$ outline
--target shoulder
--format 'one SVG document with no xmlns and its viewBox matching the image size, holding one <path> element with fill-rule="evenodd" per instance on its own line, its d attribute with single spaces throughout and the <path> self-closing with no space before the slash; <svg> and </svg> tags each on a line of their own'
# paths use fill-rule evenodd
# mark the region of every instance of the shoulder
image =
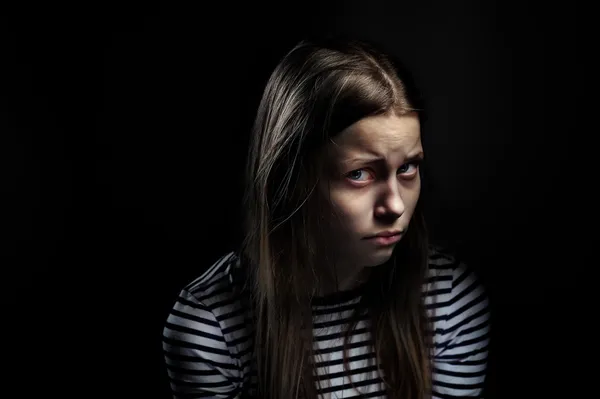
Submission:
<svg viewBox="0 0 600 399">
<path fill-rule="evenodd" d="M 428 273 L 424 291 L 427 308 L 431 313 L 434 321 L 446 321 L 462 312 L 466 312 L 472 308 L 487 308 L 487 295 L 474 269 L 449 249 L 438 246 L 430 246 L 428 257 Z"/>
<path fill-rule="evenodd" d="M 428 250 L 428 266 L 425 290 L 427 296 L 437 296 L 447 294 L 451 291 L 453 282 L 465 267 L 467 266 L 457 258 L 449 249 L 439 246 L 431 245 Z"/>
<path fill-rule="evenodd" d="M 211 351 L 220 343 L 223 354 L 227 351 L 236 351 L 235 345 L 226 349 L 224 344 L 237 339 L 246 334 L 244 325 L 245 317 L 234 278 L 234 269 L 239 266 L 239 258 L 236 252 L 229 252 L 212 262 L 205 271 L 182 288 L 176 298 L 167 318 L 164 333 L 164 338 L 197 342 L 200 336 L 203 341 L 209 340 L 210 344 L 205 346 L 202 350 Z M 241 327 L 232 331 L 232 325 Z"/>
<path fill-rule="evenodd" d="M 428 264 L 430 271 L 433 275 L 452 273 L 456 268 L 460 266 L 461 260 L 457 257 L 453 251 L 448 248 L 437 245 L 430 245 L 428 249 Z"/>
<path fill-rule="evenodd" d="M 182 292 L 194 298 L 207 306 L 211 306 L 215 303 L 223 299 L 230 293 L 234 283 L 233 277 L 235 268 L 239 266 L 239 257 L 236 252 L 232 251 L 224 254 L 210 264 L 208 268 L 201 274 L 195 278 L 184 287 Z"/>
<path fill-rule="evenodd" d="M 429 294 L 434 294 L 451 290 L 459 286 L 462 281 L 466 279 L 477 279 L 474 270 L 454 253 L 454 252 L 447 248 L 439 246 L 430 245 L 428 252 L 427 290 Z"/>
<path fill-rule="evenodd" d="M 238 286 L 239 282 L 234 279 L 235 270 L 239 265 L 239 255 L 235 252 L 228 252 L 210 264 L 205 271 L 182 288 L 176 298 L 167 319 L 167 327 L 179 326 L 188 329 L 189 331 L 210 328 L 216 335 L 219 330 L 226 332 L 231 325 L 240 321 L 232 316 L 241 313 L 242 304 L 240 300 Z"/>
</svg>

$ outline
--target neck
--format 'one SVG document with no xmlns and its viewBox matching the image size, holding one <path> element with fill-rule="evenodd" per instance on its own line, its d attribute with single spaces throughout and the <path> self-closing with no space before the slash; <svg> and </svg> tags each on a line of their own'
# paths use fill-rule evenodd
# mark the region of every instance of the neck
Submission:
<svg viewBox="0 0 600 399">
<path fill-rule="evenodd" d="M 368 280 L 371 273 L 371 268 L 365 267 L 361 267 L 351 271 L 347 270 L 337 270 L 338 283 L 336 288 L 333 283 L 328 286 L 320 288 L 317 292 L 316 296 L 324 296 L 335 292 L 352 290 Z"/>
</svg>

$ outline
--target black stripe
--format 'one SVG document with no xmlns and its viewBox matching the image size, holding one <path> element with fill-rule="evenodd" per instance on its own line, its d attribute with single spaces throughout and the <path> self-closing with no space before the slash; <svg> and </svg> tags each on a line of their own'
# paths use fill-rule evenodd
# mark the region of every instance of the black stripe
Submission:
<svg viewBox="0 0 600 399">
<path fill-rule="evenodd" d="M 207 291 L 214 286 L 224 283 L 229 286 L 228 274 L 221 274 L 217 273 L 217 274 L 213 276 L 214 280 L 209 280 L 202 283 L 196 286 L 192 289 L 188 289 L 189 292 L 195 296 Z M 216 279 L 215 276 L 220 276 Z"/>
<path fill-rule="evenodd" d="M 246 322 L 242 322 L 235 325 L 227 327 L 222 329 L 222 333 L 225 334 L 230 334 L 237 331 L 245 329 L 249 326 L 248 325 Z"/>
<path fill-rule="evenodd" d="M 214 276 L 223 265 L 227 257 L 229 260 L 233 257 L 231 251 L 230 253 L 225 254 L 220 257 L 207 268 L 200 276 L 185 287 L 186 290 L 194 289 L 198 287 L 203 283 L 207 281 L 210 277 Z"/>
<path fill-rule="evenodd" d="M 485 331 L 485 333 L 473 338 L 458 343 L 452 344 L 450 343 L 465 334 L 459 333 L 457 336 L 442 342 L 435 343 L 435 348 L 445 348 L 450 349 L 455 347 L 459 347 L 487 339 L 490 335 L 490 331 L 485 329 L 484 325 L 477 330 Z"/>
<path fill-rule="evenodd" d="M 163 355 L 167 358 L 179 362 L 202 363 L 210 365 L 214 367 L 219 368 L 231 370 L 238 370 L 239 368 L 234 364 L 218 362 L 209 358 L 201 358 L 197 356 L 194 356 L 179 354 L 167 350 L 163 350 Z"/>
<path fill-rule="evenodd" d="M 487 352 L 487 344 L 486 346 L 470 351 L 462 353 L 445 355 L 440 355 L 435 358 L 437 361 L 446 360 L 457 360 L 464 359 L 478 354 Z M 462 360 L 460 362 L 456 362 L 452 363 L 457 365 L 464 364 Z"/>
<path fill-rule="evenodd" d="M 341 339 L 344 337 L 345 332 L 341 331 L 335 333 L 324 335 L 315 336 L 313 341 L 316 342 L 320 342 L 328 340 Z M 364 328 L 360 328 L 352 331 L 350 334 L 351 337 L 362 334 L 366 334 L 370 333 L 370 329 L 366 327 Z"/>
<path fill-rule="evenodd" d="M 205 311 L 210 312 L 211 312 L 211 309 L 207 306 L 203 304 L 198 302 L 194 302 L 189 300 L 185 297 L 182 295 L 186 292 L 184 290 L 177 299 L 177 302 L 180 304 Z M 195 300 L 196 300 L 196 298 L 192 296 Z"/>
<path fill-rule="evenodd" d="M 371 339 L 366 341 L 352 343 L 347 346 L 348 349 L 363 348 L 363 347 L 370 350 L 370 346 L 374 344 L 373 343 Z M 315 355 L 316 354 L 323 354 L 335 352 L 344 350 L 343 349 L 343 345 L 337 345 L 339 346 L 335 346 L 327 348 L 318 349 L 314 350 Z"/>
<path fill-rule="evenodd" d="M 199 301 L 204 301 L 208 299 L 212 299 L 220 295 L 222 296 L 223 294 L 232 293 L 232 286 L 228 284 L 211 292 L 198 297 Z"/>
<path fill-rule="evenodd" d="M 442 381 L 436 380 L 435 383 L 436 386 L 441 387 L 457 390 L 469 390 L 480 389 L 484 387 L 484 381 L 480 381 L 476 383 L 473 384 L 469 384 L 464 381 L 463 381 L 459 384 L 454 383 L 450 383 Z"/>
<path fill-rule="evenodd" d="M 209 392 L 189 393 L 177 393 L 173 392 L 173 398 L 176 399 L 192 399 L 211 398 L 215 398 L 214 393 Z"/>
<path fill-rule="evenodd" d="M 346 317 L 348 318 L 343 318 L 313 323 L 313 329 L 327 328 L 346 324 L 347 323 L 353 319 L 350 317 Z M 364 321 L 368 321 L 369 317 L 366 313 L 358 318 L 358 322 Z"/>
<path fill-rule="evenodd" d="M 452 288 L 453 289 L 454 289 L 458 286 L 466 279 L 472 276 L 472 274 L 473 274 L 471 270 L 465 267 L 461 268 L 457 268 L 456 270 L 460 270 L 461 272 L 459 276 L 453 279 Z"/>
<path fill-rule="evenodd" d="M 439 369 L 434 367 L 433 372 L 438 374 L 445 375 L 453 377 L 467 378 L 476 377 L 485 377 L 487 371 L 485 367 L 483 367 L 476 371 L 472 372 L 461 372 L 450 370 Z"/>
<path fill-rule="evenodd" d="M 451 305 L 452 305 L 458 302 L 463 298 L 468 295 L 471 294 L 477 289 L 481 287 L 476 280 L 472 280 L 471 284 L 460 292 L 454 294 L 452 300 Z M 453 289 L 456 290 L 456 287 Z"/>
<path fill-rule="evenodd" d="M 240 393 L 242 389 L 241 385 L 240 387 L 236 388 L 231 394 L 226 397 L 226 399 L 236 399 Z M 244 398 L 247 396 L 243 396 L 242 394 L 242 398 Z"/>
<path fill-rule="evenodd" d="M 464 398 L 464 395 L 456 396 L 444 393 L 437 392 L 434 388 L 434 390 L 432 390 L 433 398 L 431 399 L 457 399 Z M 469 398 L 481 398 L 480 394 L 479 396 L 469 396 Z"/>
<path fill-rule="evenodd" d="M 449 263 L 453 263 L 457 261 L 456 257 L 455 257 L 451 255 L 445 251 L 440 249 L 432 249 L 429 254 L 428 259 L 431 261 L 443 260 L 447 260 Z"/>
<path fill-rule="evenodd" d="M 481 359 L 471 360 L 460 360 L 452 362 L 452 361 L 448 362 L 444 362 L 445 364 L 461 366 L 465 365 L 468 366 L 486 366 L 487 364 L 487 358 L 485 357 Z"/>
<path fill-rule="evenodd" d="M 445 259 L 447 263 L 435 264 L 432 262 L 436 260 L 436 259 L 430 259 L 429 263 L 428 264 L 428 269 L 430 270 L 434 270 L 444 272 L 448 272 L 450 273 L 457 269 L 461 262 L 457 259 Z"/>
<path fill-rule="evenodd" d="M 456 343 L 452 345 L 448 345 L 445 350 L 450 350 L 456 348 L 462 347 L 478 343 L 489 339 L 490 333 L 488 330 L 486 333 L 474 338 L 460 342 Z"/>
<path fill-rule="evenodd" d="M 447 301 L 439 302 L 435 301 L 431 303 L 427 304 L 425 304 L 425 309 L 427 310 L 442 309 L 448 307 L 450 303 L 450 300 L 445 300 Z"/>
<path fill-rule="evenodd" d="M 424 297 L 429 297 L 442 295 L 451 293 L 451 288 L 440 288 L 436 289 L 430 290 L 423 294 Z"/>
<path fill-rule="evenodd" d="M 319 308 L 317 309 L 313 308 L 312 313 L 315 316 L 320 316 L 325 315 L 336 314 L 339 312 L 351 311 L 355 309 L 356 307 L 356 303 L 353 303 L 345 305 L 339 306 L 333 308 L 329 307 L 325 308 Z"/>
<path fill-rule="evenodd" d="M 240 316 L 244 316 L 249 312 L 249 308 L 246 306 L 238 306 L 237 309 L 233 310 L 228 313 L 225 313 L 218 316 L 216 316 L 216 320 L 221 322 L 227 320 Z"/>
<path fill-rule="evenodd" d="M 215 398 L 215 392 L 208 392 L 186 393 L 180 393 L 173 391 L 173 395 L 174 399 L 188 399 L 211 398 Z M 229 392 L 227 398 L 234 399 L 239 393 L 241 389 L 237 388 L 232 391 L 230 395 Z"/>
<path fill-rule="evenodd" d="M 354 387 L 362 387 L 374 384 L 373 385 L 381 383 L 381 378 L 377 378 L 371 379 L 355 382 L 353 384 L 349 383 L 345 384 L 321 389 L 317 389 L 317 394 L 322 394 L 345 390 L 346 389 L 350 389 Z M 380 391 L 383 392 L 385 391 Z"/>
<path fill-rule="evenodd" d="M 349 362 L 352 362 L 366 360 L 376 358 L 376 354 L 377 353 L 374 352 L 365 354 L 350 356 L 348 359 Z M 343 358 L 340 359 L 324 361 L 320 361 L 315 363 L 315 367 L 328 367 L 330 366 L 339 365 L 343 363 Z"/>
<path fill-rule="evenodd" d="M 251 339 L 253 339 L 253 335 L 252 334 L 248 334 L 240 337 L 229 342 L 230 345 L 237 346 L 242 344 Z"/>
<path fill-rule="evenodd" d="M 242 382 L 242 379 L 236 380 L 238 379 L 231 380 L 227 378 L 221 374 L 224 379 L 222 381 L 214 382 L 203 381 L 194 383 L 187 382 L 182 384 L 179 383 L 178 380 L 171 380 L 171 383 L 177 387 L 187 387 L 186 389 L 190 387 L 194 386 L 202 388 L 221 388 L 230 386 L 236 382 Z"/>
<path fill-rule="evenodd" d="M 467 335 L 476 331 L 481 330 L 489 326 L 491 321 L 490 322 L 490 318 L 486 318 L 481 322 L 480 323 L 469 328 L 464 329 L 460 331 L 457 337 L 460 336 Z"/>
<path fill-rule="evenodd" d="M 187 348 L 194 349 L 223 356 L 230 356 L 232 355 L 229 351 L 224 349 L 220 349 L 208 346 L 192 343 L 185 341 L 170 338 L 166 337 L 163 337 L 163 342 L 170 345 L 176 346 L 182 348 Z"/>
<path fill-rule="evenodd" d="M 169 371 L 175 374 L 180 375 L 184 375 L 203 376 L 207 377 L 214 376 L 221 376 L 225 378 L 220 370 L 217 369 L 201 370 L 190 369 L 167 364 L 166 366 Z M 241 378 L 236 378 L 228 377 L 226 378 L 234 381 L 241 380 Z M 187 384 L 200 384 L 197 382 L 187 382 Z M 170 377 L 173 379 L 175 377 Z"/>
<path fill-rule="evenodd" d="M 355 369 L 351 369 L 349 375 L 345 370 L 340 372 L 319 375 L 319 379 L 323 381 L 338 378 L 345 376 L 354 375 L 364 373 L 378 372 L 377 366 L 368 366 L 364 367 Z"/>
<path fill-rule="evenodd" d="M 167 321 L 165 324 L 165 327 L 174 331 L 176 331 L 189 334 L 190 335 L 209 339 L 220 342 L 225 343 L 224 337 L 222 335 L 218 335 L 210 334 L 200 330 L 174 324 Z"/>
<path fill-rule="evenodd" d="M 235 307 L 235 303 L 236 305 L 240 299 L 236 297 L 230 297 L 221 300 L 212 304 L 208 305 L 209 309 L 214 312 L 214 310 L 221 308 L 229 309 Z"/>
<path fill-rule="evenodd" d="M 359 399 L 367 398 L 371 398 L 384 396 L 387 393 L 384 391 L 381 390 L 377 391 L 369 393 L 361 393 L 360 396 L 357 396 L 349 397 L 349 399 L 354 398 L 361 398 Z"/>
<path fill-rule="evenodd" d="M 428 276 L 426 280 L 426 284 L 432 284 L 442 282 L 448 282 L 452 281 L 452 277 L 451 273 L 446 275 L 434 275 Z"/>
<path fill-rule="evenodd" d="M 215 327 L 219 327 L 219 323 L 213 320 L 206 319 L 199 316 L 193 315 L 174 309 L 173 309 L 169 312 L 174 316 L 175 316 L 192 321 L 198 322 L 204 324 Z M 210 313 L 210 310 L 206 310 L 206 311 Z"/>
<path fill-rule="evenodd" d="M 252 353 L 253 351 L 253 347 L 249 347 L 239 352 L 239 358 L 243 358 L 248 355 Z M 244 364 L 246 364 L 245 362 Z"/>
<path fill-rule="evenodd" d="M 459 328 L 460 328 L 473 321 L 483 316 L 488 316 L 488 310 L 487 305 L 475 313 L 465 318 L 451 327 L 444 329 L 444 333 L 452 332 Z M 463 306 L 463 309 L 469 308 L 477 304 L 486 300 L 486 296 L 482 294 L 480 297 L 470 303 Z M 460 313 L 456 312 L 452 312 L 454 313 L 450 317 L 449 315 L 448 321 L 460 314 Z"/>
</svg>

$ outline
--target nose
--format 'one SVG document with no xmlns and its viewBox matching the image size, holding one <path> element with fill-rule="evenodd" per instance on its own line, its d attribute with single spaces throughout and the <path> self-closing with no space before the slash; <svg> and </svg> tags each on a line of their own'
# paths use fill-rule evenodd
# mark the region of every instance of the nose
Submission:
<svg viewBox="0 0 600 399">
<path fill-rule="evenodd" d="M 378 217 L 396 219 L 400 217 L 405 212 L 405 205 L 402 198 L 399 184 L 397 179 L 391 179 L 392 181 L 387 182 L 383 188 L 377 203 L 375 210 L 375 215 Z"/>
</svg>

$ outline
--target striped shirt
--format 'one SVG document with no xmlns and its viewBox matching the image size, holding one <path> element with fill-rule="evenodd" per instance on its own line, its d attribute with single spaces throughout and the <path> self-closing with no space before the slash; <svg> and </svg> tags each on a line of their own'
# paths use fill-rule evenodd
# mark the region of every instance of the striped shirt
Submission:
<svg viewBox="0 0 600 399">
<path fill-rule="evenodd" d="M 255 392 L 256 374 L 252 364 L 252 327 L 248 325 L 246 310 L 239 300 L 232 294 L 233 278 L 232 268 L 239 267 L 239 258 L 234 252 L 230 252 L 214 263 L 210 268 L 181 291 L 167 319 L 163 332 L 163 349 L 170 383 L 174 398 L 238 398 Z M 423 288 L 425 304 L 434 329 L 433 352 L 433 398 L 478 397 L 482 394 L 487 360 L 489 337 L 489 317 L 487 296 L 472 271 L 454 257 L 432 246 L 429 252 L 429 276 Z M 313 300 L 313 329 L 316 371 L 322 380 L 318 391 L 320 398 L 386 398 L 383 384 L 375 365 L 375 355 L 370 338 L 367 315 L 361 318 L 351 337 L 349 349 L 350 378 L 361 395 L 353 388 L 343 366 L 343 338 L 339 332 L 348 320 L 361 295 L 360 288 Z"/>
</svg>

